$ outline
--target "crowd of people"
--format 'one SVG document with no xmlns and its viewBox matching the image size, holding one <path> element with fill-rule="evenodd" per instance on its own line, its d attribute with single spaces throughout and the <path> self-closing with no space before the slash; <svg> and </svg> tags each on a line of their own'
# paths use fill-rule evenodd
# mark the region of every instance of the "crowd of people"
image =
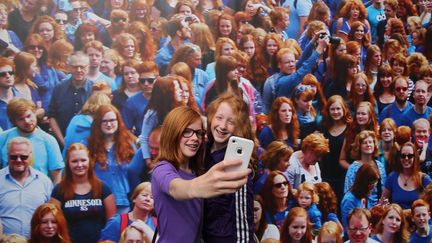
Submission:
<svg viewBox="0 0 432 243">
<path fill-rule="evenodd" d="M 424 0 L 73 0 L 4 0 L 0 5 L 0 242 L 55 242 L 59 243 L 132 242 L 240 242 L 386 242 L 432 242 L 432 220 L 429 213 L 432 200 L 432 38 L 432 1 Z M 233 135 L 254 141 L 254 147 L 248 168 L 240 169 L 241 160 L 225 159 L 228 142 Z"/>
</svg>

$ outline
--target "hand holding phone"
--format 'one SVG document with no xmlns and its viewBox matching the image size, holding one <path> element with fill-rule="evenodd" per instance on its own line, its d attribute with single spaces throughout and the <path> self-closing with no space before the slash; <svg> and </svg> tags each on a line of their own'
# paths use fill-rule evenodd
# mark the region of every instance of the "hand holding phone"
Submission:
<svg viewBox="0 0 432 243">
<path fill-rule="evenodd" d="M 227 171 L 236 171 L 241 169 L 245 169 L 248 167 L 253 150 L 254 146 L 254 142 L 251 140 L 239 137 L 233 136 L 228 140 L 227 151 L 226 149 L 224 160 L 227 160 L 238 159 L 242 160 L 242 164 L 240 166 L 230 167 L 225 170 Z"/>
</svg>

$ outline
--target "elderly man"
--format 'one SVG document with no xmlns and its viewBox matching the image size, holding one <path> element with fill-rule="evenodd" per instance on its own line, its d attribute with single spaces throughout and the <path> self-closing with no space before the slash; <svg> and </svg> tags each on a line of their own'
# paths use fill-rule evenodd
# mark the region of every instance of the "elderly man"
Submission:
<svg viewBox="0 0 432 243">
<path fill-rule="evenodd" d="M 49 105 L 48 114 L 50 126 L 55 136 L 61 145 L 64 146 L 64 136 L 67 127 L 72 117 L 78 113 L 92 92 L 92 82 L 87 79 L 89 68 L 89 57 L 85 54 L 81 52 L 76 52 L 69 57 L 68 64 L 70 67 L 72 76 L 68 79 L 61 82 L 54 88 L 50 103 Z"/>
<path fill-rule="evenodd" d="M 34 149 L 34 154 L 33 167 L 47 175 L 50 175 L 52 180 L 55 184 L 59 183 L 61 179 L 61 171 L 64 167 L 63 159 L 60 150 L 59 146 L 54 137 L 41 129 L 37 126 L 36 107 L 32 101 L 24 98 L 14 98 L 8 105 L 8 115 L 11 121 L 16 127 L 7 130 L 0 134 L 0 168 L 6 167 L 8 162 L 7 151 L 7 144 L 12 139 L 20 136 L 28 138 L 31 142 Z"/>
<path fill-rule="evenodd" d="M 8 144 L 8 167 L 4 168 L 0 170 L 0 217 L 3 228 L 5 234 L 10 234 L 15 233 L 29 238 L 30 234 L 30 222 L 33 214 L 36 208 L 49 200 L 53 186 L 50 179 L 44 174 L 34 169 L 30 165 L 34 158 L 31 142 L 27 138 L 17 137 L 10 140 Z"/>
</svg>

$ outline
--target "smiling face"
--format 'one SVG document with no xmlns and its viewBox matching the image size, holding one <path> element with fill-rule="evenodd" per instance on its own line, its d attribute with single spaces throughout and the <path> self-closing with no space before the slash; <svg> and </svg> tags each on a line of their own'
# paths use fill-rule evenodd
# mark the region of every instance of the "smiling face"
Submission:
<svg viewBox="0 0 432 243">
<path fill-rule="evenodd" d="M 360 126 L 367 125 L 370 119 L 369 112 L 369 108 L 366 106 L 359 106 L 356 111 L 355 117 L 356 115 L 356 121 Z"/>
<path fill-rule="evenodd" d="M 401 156 L 400 161 L 401 164 L 403 169 L 412 169 L 414 161 L 414 151 L 412 147 L 408 146 L 403 146 L 405 147 L 402 147 L 400 152 Z M 409 158 L 410 157 L 412 158 Z"/>
<path fill-rule="evenodd" d="M 375 145 L 374 142 L 374 138 L 372 137 L 366 137 L 361 143 L 361 153 L 365 155 L 372 155 L 374 152 Z"/>
<path fill-rule="evenodd" d="M 9 158 L 8 162 L 9 164 L 9 170 L 12 176 L 16 178 L 16 177 L 21 176 L 28 172 L 28 168 L 30 163 L 31 157 L 31 150 L 29 146 L 27 144 L 23 143 L 18 143 L 16 144 L 12 144 L 8 152 Z"/>
<path fill-rule="evenodd" d="M 337 101 L 330 105 L 329 110 L 330 117 L 335 121 L 338 121 L 343 118 L 344 114 L 344 111 L 341 103 Z"/>
<path fill-rule="evenodd" d="M 365 243 L 369 236 L 371 229 L 370 230 L 370 225 L 365 215 L 361 215 L 359 216 L 354 216 L 350 219 L 348 227 L 348 234 L 350 241 L 350 242 L 361 243 Z"/>
<path fill-rule="evenodd" d="M 68 165 L 73 177 L 87 177 L 87 175 L 90 165 L 89 158 L 86 150 L 75 150 L 70 152 L 68 160 Z"/>
<path fill-rule="evenodd" d="M 403 65 L 397 61 L 394 61 L 392 66 L 391 66 L 396 75 L 403 75 L 405 69 Z"/>
<path fill-rule="evenodd" d="M 289 230 L 288 232 L 291 237 L 294 241 L 300 241 L 305 234 L 307 229 L 307 222 L 305 217 L 296 217 L 293 221 L 289 226 Z"/>
<path fill-rule="evenodd" d="M 219 106 L 211 122 L 210 128 L 212 135 L 214 138 L 214 142 L 222 146 L 227 144 L 229 138 L 233 135 L 235 128 L 235 115 L 228 103 L 222 102 Z"/>
<path fill-rule="evenodd" d="M 194 132 L 191 137 L 185 138 L 187 137 L 182 136 L 180 139 L 179 143 L 180 145 L 180 149 L 182 153 L 186 159 L 193 158 L 191 157 L 195 156 L 199 149 L 203 140 L 203 137 Z M 202 130 L 202 123 L 201 119 L 199 119 L 194 122 L 190 124 L 189 125 L 186 129 L 191 129 L 196 131 L 198 130 Z"/>
<path fill-rule="evenodd" d="M 105 137 L 106 136 L 112 136 L 117 132 L 118 128 L 118 122 L 116 114 L 112 111 L 105 113 L 101 121 L 101 130 Z"/>
<path fill-rule="evenodd" d="M 42 217 L 41 222 L 39 227 L 40 235 L 44 238 L 49 239 L 53 237 L 57 234 L 57 222 L 54 216 L 51 212 L 49 212 Z"/>
<path fill-rule="evenodd" d="M 222 37 L 229 37 L 232 31 L 232 25 L 230 20 L 225 19 L 221 19 L 219 22 L 219 31 Z"/>
<path fill-rule="evenodd" d="M 372 56 L 372 57 L 371 61 L 373 65 L 378 66 L 380 66 L 381 65 L 382 57 L 380 52 L 375 52 Z"/>
<path fill-rule="evenodd" d="M 358 40 L 362 40 L 364 38 L 365 32 L 364 27 L 362 26 L 360 26 L 355 30 L 354 35 L 355 39 Z"/>
</svg>

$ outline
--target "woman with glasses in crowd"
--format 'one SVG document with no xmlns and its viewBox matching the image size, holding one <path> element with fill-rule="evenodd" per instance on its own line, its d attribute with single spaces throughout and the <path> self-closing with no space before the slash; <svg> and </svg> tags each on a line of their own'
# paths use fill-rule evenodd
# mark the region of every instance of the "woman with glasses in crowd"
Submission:
<svg viewBox="0 0 432 243">
<path fill-rule="evenodd" d="M 152 173 L 152 189 L 155 205 L 155 211 L 158 217 L 158 242 L 175 242 L 194 243 L 205 237 L 205 230 L 201 238 L 201 228 L 207 226 L 205 208 L 202 203 L 203 198 L 214 198 L 219 195 L 232 194 L 247 183 L 247 176 L 251 169 L 226 172 L 225 168 L 232 166 L 238 166 L 240 161 L 222 161 L 210 168 L 207 172 L 203 174 L 204 141 L 205 131 L 201 116 L 197 111 L 185 106 L 174 108 L 166 117 L 162 126 L 160 145 L 159 159 Z M 226 216 L 230 223 L 236 223 L 230 217 Z M 252 208 L 250 213 L 252 221 Z M 204 214 L 204 219 L 199 216 Z M 218 230 L 222 225 L 218 224 Z"/>
<path fill-rule="evenodd" d="M 407 142 L 401 146 L 394 172 L 391 172 L 386 182 L 382 197 L 389 200 L 390 202 L 399 204 L 404 209 L 409 209 L 414 201 L 419 198 L 421 191 L 425 188 L 432 182 L 430 177 L 428 175 L 421 172 L 418 154 L 414 144 Z"/>
<path fill-rule="evenodd" d="M 32 27 L 30 31 L 30 33 L 37 33 L 41 35 L 44 40 L 45 47 L 50 50 L 51 45 L 57 40 L 65 38 L 65 34 L 62 30 L 59 24 L 50 16 L 45 15 L 37 18 Z"/>
<path fill-rule="evenodd" d="M 101 105 L 95 114 L 91 129 L 91 133 L 88 139 L 88 146 L 91 160 L 95 161 L 95 166 L 94 168 L 96 176 L 110 188 L 114 195 L 117 208 L 117 213 L 126 213 L 130 210 L 128 195 L 132 190 L 129 185 L 128 178 L 128 166 L 136 150 L 135 142 L 136 138 L 133 134 L 128 131 L 124 124 L 119 111 L 113 105 Z M 136 173 L 140 173 L 138 170 Z"/>
</svg>

